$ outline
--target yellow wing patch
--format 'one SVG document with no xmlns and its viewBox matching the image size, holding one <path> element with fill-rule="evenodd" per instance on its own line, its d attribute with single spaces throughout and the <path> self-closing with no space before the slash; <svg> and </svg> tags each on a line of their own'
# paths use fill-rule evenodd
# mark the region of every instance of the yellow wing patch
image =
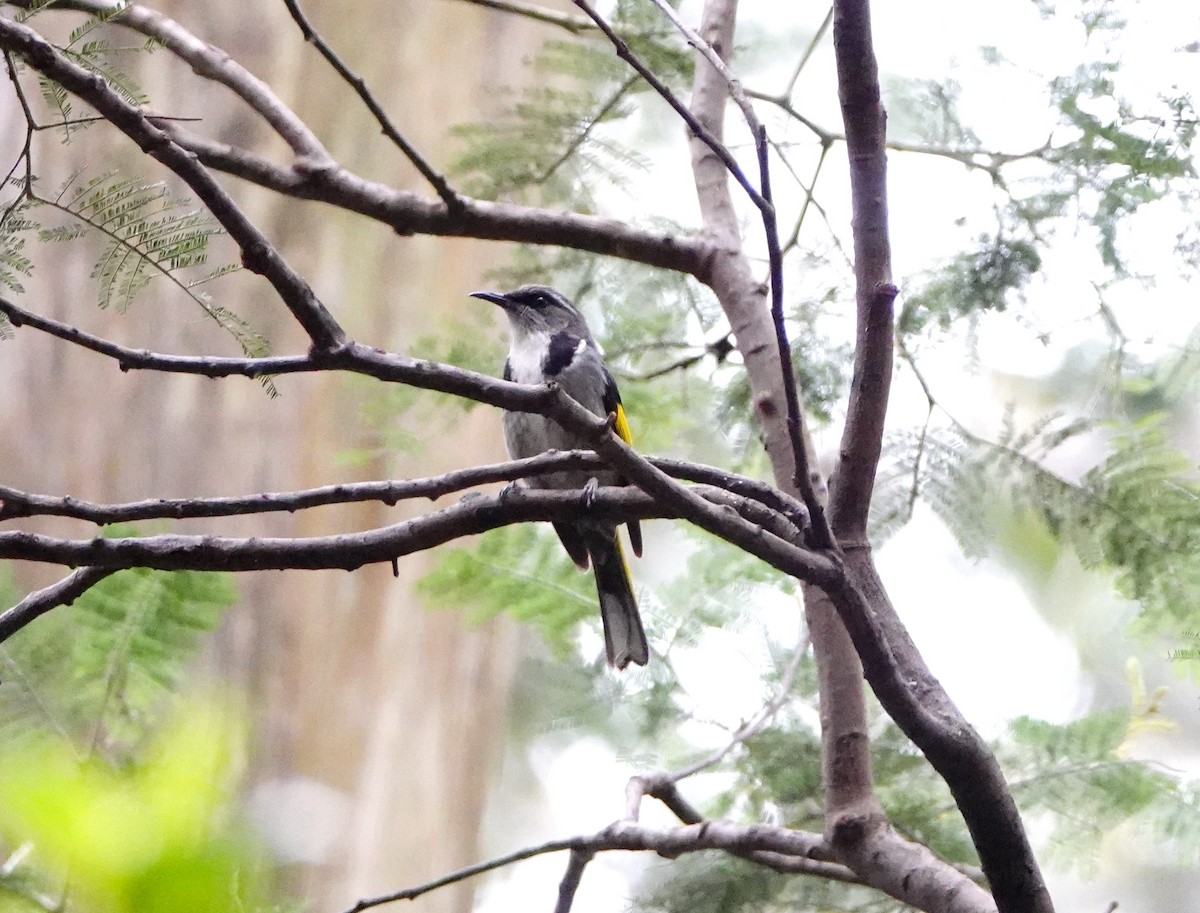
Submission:
<svg viewBox="0 0 1200 913">
<path fill-rule="evenodd" d="M 626 443 L 632 446 L 632 438 L 631 433 L 624 409 L 622 404 L 618 401 L 615 411 L 616 416 L 614 429 L 620 438 Z"/>
</svg>

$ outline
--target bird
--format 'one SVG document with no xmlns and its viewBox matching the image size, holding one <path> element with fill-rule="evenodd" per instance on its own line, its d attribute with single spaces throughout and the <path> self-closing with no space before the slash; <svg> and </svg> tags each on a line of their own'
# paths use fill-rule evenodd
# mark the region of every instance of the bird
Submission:
<svg viewBox="0 0 1200 913">
<path fill-rule="evenodd" d="M 598 416 L 613 416 L 613 428 L 626 443 L 633 442 L 617 385 L 581 313 L 563 294 L 545 285 L 526 285 L 510 292 L 476 291 L 471 296 L 499 306 L 507 317 L 511 341 L 503 375 L 505 380 L 525 384 L 557 383 L 570 397 Z M 630 664 L 647 665 L 650 651 L 615 523 L 585 517 L 552 524 L 567 553 L 581 570 L 592 568 L 597 589 L 608 663 L 621 671 Z M 587 441 L 547 417 L 533 413 L 505 412 L 502 420 L 508 454 L 515 459 L 532 457 L 550 450 L 590 449 Z M 559 489 L 594 491 L 597 484 L 625 484 L 615 471 L 566 470 L 528 478 L 528 487 Z M 633 552 L 640 557 L 642 550 L 641 525 L 635 520 L 626 524 Z"/>
</svg>

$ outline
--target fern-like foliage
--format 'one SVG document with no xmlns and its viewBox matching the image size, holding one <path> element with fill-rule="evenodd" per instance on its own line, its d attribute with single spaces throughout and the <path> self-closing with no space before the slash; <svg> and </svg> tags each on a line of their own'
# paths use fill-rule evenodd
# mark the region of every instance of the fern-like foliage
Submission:
<svg viewBox="0 0 1200 913">
<path fill-rule="evenodd" d="M 33 202 L 27 199 L 17 199 L 7 207 L 0 222 L 0 290 L 20 294 L 24 292 L 22 279 L 30 276 L 33 268 L 33 262 L 25 253 L 26 233 L 37 228 L 36 223 L 27 216 Z M 12 328 L 5 315 L 0 314 L 0 339 L 10 338 Z"/>
<path fill-rule="evenodd" d="M 146 183 L 138 179 L 120 178 L 110 173 L 90 179 L 76 186 L 74 180 L 44 204 L 72 217 L 74 221 L 39 232 L 39 239 L 45 242 L 69 242 L 88 234 L 89 229 L 106 239 L 100 255 L 93 266 L 92 277 L 98 283 L 100 308 L 114 307 L 123 312 L 157 275 L 169 278 L 204 307 L 209 303 L 189 290 L 193 283 L 182 279 L 178 271 L 206 264 L 209 241 L 222 230 L 208 212 L 188 208 L 188 202 L 171 194 L 164 183 Z M 222 267 L 221 275 L 232 268 Z"/>
<path fill-rule="evenodd" d="M 213 573 L 154 571 L 133 568 L 113 575 L 92 588 L 70 607 L 64 607 L 26 628 L 0 649 L 0 736 L 6 743 L 45 733 L 60 735 L 85 755 L 98 751 L 116 762 L 131 756 L 147 736 L 163 708 L 182 686 L 186 669 L 205 634 L 211 631 L 237 595 L 227 576 Z"/>
<path fill-rule="evenodd" d="M 96 281 L 99 306 L 125 312 L 156 278 L 168 280 L 236 340 L 245 355 L 258 358 L 269 353 L 267 341 L 232 310 L 214 303 L 203 286 L 240 268 L 235 262 L 209 264 L 211 241 L 223 231 L 211 214 L 169 191 L 165 183 L 153 183 L 111 172 L 85 179 L 77 172 L 56 191 L 45 195 L 33 174 L 32 150 L 25 150 L 18 162 L 28 156 L 25 178 L 10 179 L 9 184 L 17 188 L 16 198 L 6 207 L 0 229 L 0 285 L 21 292 L 18 275 L 28 275 L 32 264 L 21 252 L 28 235 L 34 232 L 41 243 L 100 242 L 90 278 Z M 123 8 L 115 6 L 89 18 L 73 30 L 60 50 L 81 66 L 96 74 L 133 106 L 143 106 L 148 100 L 136 82 L 116 64 L 122 54 L 156 49 L 156 41 L 130 47 L 114 47 L 100 30 Z M 61 86 L 39 75 L 38 84 L 43 100 L 55 117 L 51 124 L 27 124 L 28 128 L 57 128 L 64 143 L 71 141 L 74 132 L 95 122 L 96 118 L 75 118 L 68 93 Z M 66 219 L 43 225 L 38 211 L 55 211 Z M 21 12 L 26 19 L 51 4 L 38 3 Z M 273 396 L 275 391 L 270 377 L 261 382 Z M 13 61 L 19 74 L 27 69 L 18 61 Z M 6 333 L 7 324 L 0 322 L 0 336 Z"/>
<path fill-rule="evenodd" d="M 536 625 L 554 651 L 563 656 L 571 645 L 575 626 L 583 619 L 596 614 L 594 586 L 589 576 L 580 573 L 561 550 L 561 546 L 552 534 L 528 524 L 491 531 L 481 537 L 477 547 L 452 549 L 431 573 L 422 579 L 418 590 L 431 605 L 442 608 L 469 608 L 469 617 L 478 622 L 503 614 Z"/>
<path fill-rule="evenodd" d="M 486 199 L 537 199 L 543 202 L 569 203 L 577 209 L 589 208 L 592 184 L 621 184 L 624 172 L 644 166 L 642 155 L 612 139 L 603 127 L 631 116 L 636 95 L 648 90 L 611 51 L 607 43 L 587 41 L 547 41 L 533 60 L 536 83 L 522 90 L 508 93 L 498 118 L 486 123 L 462 125 L 454 130 L 467 146 L 452 168 L 469 194 Z M 657 12 L 646 4 L 620 0 L 610 22 L 627 37 L 631 47 L 666 81 L 681 81 L 690 72 L 691 62 L 683 47 L 664 36 Z"/>
<path fill-rule="evenodd" d="M 83 181 L 77 173 L 52 196 L 42 197 L 31 187 L 28 192 L 30 206 L 22 211 L 52 210 L 67 218 L 48 228 L 29 219 L 14 228 L 14 233 L 36 229 L 39 242 L 64 244 L 94 239 L 100 242 L 90 277 L 96 282 L 99 307 L 125 312 L 155 279 L 167 280 L 203 310 L 206 315 L 237 341 L 244 354 L 252 358 L 269 354 L 266 340 L 232 310 L 214 303 L 203 286 L 240 268 L 235 262 L 209 266 L 210 242 L 224 231 L 207 210 L 194 208 L 189 200 L 172 194 L 165 184 L 106 173 Z M 273 392 L 269 379 L 265 384 Z"/>
<path fill-rule="evenodd" d="M 904 334 L 920 332 L 932 323 L 942 330 L 948 329 L 954 320 L 988 311 L 1005 311 L 1013 296 L 1020 293 L 1041 266 L 1041 260 L 1034 245 L 1029 241 L 997 234 L 978 237 L 976 250 L 957 255 L 920 289 L 907 296 L 897 322 L 897 332 Z"/>
<path fill-rule="evenodd" d="M 1169 848 L 1170 855 L 1185 864 L 1200 857 L 1200 811 L 1196 789 L 1146 763 L 1129 758 L 1123 748 L 1137 722 L 1126 710 L 1099 712 L 1062 726 L 1028 718 L 1017 719 L 1012 725 L 1013 741 L 1002 749 L 1012 791 L 1024 814 L 1047 819 L 1053 827 L 1047 843 L 1052 859 L 1063 868 L 1094 868 L 1105 838 L 1119 826 L 1131 828 Z"/>
<path fill-rule="evenodd" d="M 1141 606 L 1132 630 L 1148 643 L 1183 645 L 1195 627 L 1195 607 L 1200 601 L 1200 531 L 1195 518 L 1200 496 L 1195 464 L 1171 442 L 1161 414 L 1154 413 L 1128 426 L 1097 425 L 1050 415 L 1019 432 L 1009 419 L 996 441 L 983 440 L 956 426 L 933 428 L 924 433 L 902 432 L 889 438 L 872 515 L 875 535 L 886 536 L 908 520 L 918 499 L 928 503 L 946 524 L 966 556 L 983 557 L 1004 544 L 998 534 L 1015 520 L 1024 525 L 1023 539 L 1038 538 L 1072 549 L 1084 566 L 1111 574 L 1118 591 Z M 1088 430 L 1107 432 L 1108 455 L 1077 479 L 1067 478 L 1046 468 L 1045 457 L 1067 441 Z M 1182 650 L 1176 667 L 1181 672 L 1200 675 L 1200 664 Z"/>
</svg>

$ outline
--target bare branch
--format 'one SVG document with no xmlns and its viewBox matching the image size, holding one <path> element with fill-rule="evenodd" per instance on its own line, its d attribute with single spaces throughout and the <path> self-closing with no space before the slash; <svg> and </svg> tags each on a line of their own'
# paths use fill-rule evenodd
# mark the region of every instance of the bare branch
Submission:
<svg viewBox="0 0 1200 913">
<path fill-rule="evenodd" d="M 503 463 L 470 467 L 433 477 L 410 480 L 347 483 L 293 492 L 264 493 L 241 497 L 171 499 L 159 498 L 121 504 L 98 504 L 67 496 L 59 497 L 31 494 L 0 485 L 0 520 L 33 516 L 63 516 L 102 525 L 153 519 L 212 518 L 295 511 L 336 504 L 379 501 L 390 506 L 407 499 L 426 498 L 432 500 L 478 485 L 512 481 L 567 469 L 603 468 L 606 464 L 593 452 L 579 451 L 549 452 L 535 457 Z M 803 526 L 795 526 L 788 514 L 798 508 L 761 483 L 703 465 L 649 458 L 649 462 L 673 477 L 702 483 L 705 497 L 727 506 L 785 541 L 798 542 L 803 534 Z"/>
<path fill-rule="evenodd" d="M 866 0 L 840 0 L 834 4 L 834 32 L 839 88 L 850 165 L 857 309 L 857 334 L 850 395 L 838 462 L 831 488 L 831 522 L 840 542 L 865 545 L 867 516 L 881 448 L 891 380 L 893 333 L 893 304 L 898 291 L 891 280 L 890 245 L 888 236 L 885 140 L 886 125 L 870 31 L 869 8 Z"/>
<path fill-rule="evenodd" d="M 843 867 L 807 858 L 820 842 L 819 836 L 766 825 L 744 825 L 721 821 L 711 821 L 669 829 L 648 828 L 629 821 L 619 821 L 594 834 L 551 841 L 465 868 L 419 886 L 359 901 L 344 913 L 356 913 L 399 900 L 411 900 L 433 890 L 534 857 L 569 850 L 575 858 L 563 883 L 577 871 L 581 874 L 583 863 L 601 851 L 652 851 L 669 860 L 694 851 L 720 850 L 778 870 L 811 874 L 846 882 L 857 882 L 855 875 Z M 560 885 L 560 904 L 564 894 Z"/>
<path fill-rule="evenodd" d="M 383 132 L 402 152 L 436 191 L 452 217 L 462 209 L 462 200 L 450 186 L 445 177 L 434 169 L 415 148 L 404 138 L 366 84 L 365 80 L 352 71 L 332 49 L 312 25 L 300 7 L 298 0 L 284 0 L 286 7 L 307 41 L 312 44 L 349 86 L 355 91 L 379 124 Z"/>
<path fill-rule="evenodd" d="M 267 278 L 293 315 L 305 330 L 318 350 L 333 351 L 346 343 L 345 333 L 299 274 L 295 272 L 193 155 L 176 143 L 142 111 L 130 104 L 107 84 L 104 79 L 73 62 L 29 28 L 7 19 L 0 19 L 0 46 L 19 54 L 35 69 L 84 100 L 149 154 L 183 179 L 201 199 L 241 249 L 243 265 Z"/>
<path fill-rule="evenodd" d="M 29 594 L 19 602 L 0 614 L 0 642 L 54 608 L 70 604 L 94 585 L 115 573 L 117 569 L 81 567 L 54 584 Z"/>
<path fill-rule="evenodd" d="M 321 364 L 312 356 L 289 356 L 258 358 L 202 356 L 182 356 L 157 353 L 125 347 L 81 330 L 71 325 L 36 314 L 0 297 L 0 314 L 4 314 L 15 327 L 28 326 L 70 343 L 116 360 L 121 371 L 137 369 L 154 370 L 159 372 L 196 374 L 212 377 L 221 377 L 235 374 L 250 377 L 318 370 Z"/>
<path fill-rule="evenodd" d="M 442 203 L 360 177 L 340 167 L 312 171 L 299 162 L 293 167 L 280 166 L 244 150 L 206 139 L 169 124 L 162 125 L 180 145 L 197 155 L 202 164 L 294 198 L 321 201 L 384 223 L 400 234 L 465 237 L 567 247 L 686 273 L 706 282 L 716 250 L 711 240 L 639 228 L 610 218 L 541 209 L 522 205 L 462 198 L 462 211 L 452 215 Z"/>
<path fill-rule="evenodd" d="M 1044 156 L 1056 150 L 1048 140 L 1037 147 L 1021 152 L 1010 152 L 981 148 L 962 148 L 889 139 L 885 143 L 885 148 L 893 151 L 944 158 L 957 162 L 969 169 L 984 171 L 995 181 L 999 181 L 1001 168 L 1011 163 Z M 806 116 L 795 107 L 787 94 L 772 94 L 751 89 L 745 89 L 748 97 L 774 105 L 812 132 L 821 146 L 829 146 L 836 142 L 846 142 L 847 138 L 844 133 L 824 128 Z"/>
<path fill-rule="evenodd" d="M 117 570 L 134 566 L 165 570 L 251 571 L 255 570 L 338 568 L 352 570 L 369 563 L 391 563 L 402 556 L 512 523 L 576 518 L 580 511 L 615 522 L 671 516 L 676 510 L 633 488 L 601 488 L 590 505 L 583 508 L 580 493 L 571 491 L 519 489 L 495 497 L 475 493 L 449 508 L 396 524 L 359 533 L 305 538 L 229 538 L 188 535 L 162 535 L 134 538 L 71 540 L 21 531 L 0 532 L 0 558 Z M 640 474 L 655 473 L 656 496 L 681 505 L 686 519 L 760 557 L 780 570 L 803 579 L 832 581 L 840 574 L 838 567 L 821 556 L 811 554 L 738 514 L 735 504 L 754 516 L 769 519 L 770 513 L 760 505 L 715 490 L 683 488 L 639 457 L 609 461 L 623 472 L 631 468 Z M 583 428 L 578 410 L 596 418 L 580 405 L 553 390 L 550 411 Z M 7 613 L 0 618 L 0 643 L 29 621 Z M 593 434 L 607 429 L 603 424 L 586 429 Z M 712 494 L 717 503 L 706 501 L 703 495 Z"/>
</svg>

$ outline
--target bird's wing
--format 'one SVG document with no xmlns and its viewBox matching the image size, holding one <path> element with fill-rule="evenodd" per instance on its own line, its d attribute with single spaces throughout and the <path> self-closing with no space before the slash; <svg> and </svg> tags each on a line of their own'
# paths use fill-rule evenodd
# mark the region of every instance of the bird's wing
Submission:
<svg viewBox="0 0 1200 913">
<path fill-rule="evenodd" d="M 603 366 L 604 388 L 602 403 L 606 414 L 611 414 L 615 416 L 614 429 L 620 438 L 626 443 L 632 446 L 632 437 L 626 415 L 615 380 L 607 368 Z M 627 525 L 632 550 L 636 556 L 641 557 L 642 553 L 642 539 L 639 520 L 631 520 Z"/>
</svg>

